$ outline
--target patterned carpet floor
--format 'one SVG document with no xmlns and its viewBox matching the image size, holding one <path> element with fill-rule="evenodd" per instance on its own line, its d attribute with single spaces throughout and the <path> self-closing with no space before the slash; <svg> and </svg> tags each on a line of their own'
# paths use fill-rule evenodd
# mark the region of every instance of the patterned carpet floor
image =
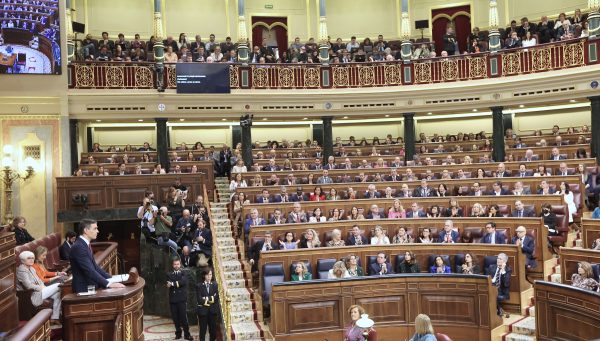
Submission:
<svg viewBox="0 0 600 341">
<path fill-rule="evenodd" d="M 172 319 L 158 316 L 145 315 L 143 321 L 144 334 L 144 338 L 146 341 L 151 340 L 156 341 L 171 340 L 175 340 L 175 329 Z M 196 325 L 191 325 L 190 328 L 190 332 L 194 338 L 194 340 L 199 340 L 199 327 Z M 208 340 L 208 334 L 207 337 Z"/>
</svg>

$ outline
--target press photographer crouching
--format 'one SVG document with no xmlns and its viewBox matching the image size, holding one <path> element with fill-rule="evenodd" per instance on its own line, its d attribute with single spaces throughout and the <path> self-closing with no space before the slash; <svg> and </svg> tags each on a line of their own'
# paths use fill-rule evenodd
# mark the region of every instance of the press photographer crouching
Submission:
<svg viewBox="0 0 600 341">
<path fill-rule="evenodd" d="M 161 246 L 168 246 L 171 253 L 175 256 L 177 256 L 178 245 L 171 239 L 171 234 L 172 218 L 168 215 L 168 211 L 166 207 L 161 207 L 160 210 L 153 204 L 149 198 L 145 198 L 138 210 L 138 218 L 141 219 L 141 227 L 142 233 L 146 239 L 146 242 L 156 241 L 157 244 Z"/>
<path fill-rule="evenodd" d="M 183 209 L 181 218 L 178 220 L 174 231 L 177 244 L 183 246 L 187 246 L 191 248 L 193 243 L 194 235 L 197 226 L 193 219 L 189 210 L 187 209 Z"/>
</svg>

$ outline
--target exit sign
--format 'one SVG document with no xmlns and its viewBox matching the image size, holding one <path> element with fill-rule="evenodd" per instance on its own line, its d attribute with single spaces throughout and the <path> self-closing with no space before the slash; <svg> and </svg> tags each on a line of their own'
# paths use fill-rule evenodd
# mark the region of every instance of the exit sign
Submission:
<svg viewBox="0 0 600 341">
<path fill-rule="evenodd" d="M 271 4 L 265 4 L 265 9 L 273 9 L 273 5 Z"/>
</svg>

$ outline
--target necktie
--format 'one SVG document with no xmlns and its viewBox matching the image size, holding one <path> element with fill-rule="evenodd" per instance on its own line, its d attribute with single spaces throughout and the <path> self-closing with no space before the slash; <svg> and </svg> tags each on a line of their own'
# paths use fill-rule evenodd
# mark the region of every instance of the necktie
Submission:
<svg viewBox="0 0 600 341">
<path fill-rule="evenodd" d="M 496 286 L 499 286 L 500 269 L 499 267 L 498 267 L 495 274 L 493 279 L 492 284 Z"/>
<path fill-rule="evenodd" d="M 519 211 L 519 215 L 518 215 L 520 219 L 522 217 L 523 211 Z"/>
<path fill-rule="evenodd" d="M 296 222 L 299 223 L 300 223 L 300 218 L 299 214 L 296 214 Z"/>
<path fill-rule="evenodd" d="M 491 235 L 491 244 L 495 244 L 495 233 Z"/>
<path fill-rule="evenodd" d="M 210 291 L 210 287 L 209 283 L 205 283 L 206 288 L 207 292 L 208 295 Z"/>
</svg>

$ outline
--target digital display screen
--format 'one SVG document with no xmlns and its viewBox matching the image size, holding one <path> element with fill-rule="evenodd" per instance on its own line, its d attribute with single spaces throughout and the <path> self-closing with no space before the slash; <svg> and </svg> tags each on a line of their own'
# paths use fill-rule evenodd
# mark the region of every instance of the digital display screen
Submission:
<svg viewBox="0 0 600 341">
<path fill-rule="evenodd" d="M 177 93 L 230 93 L 230 64 L 204 63 L 176 63 L 176 73 Z"/>
<path fill-rule="evenodd" d="M 0 74 L 61 74 L 62 68 L 60 40 L 60 21 L 59 0 L 0 0 Z"/>
</svg>

